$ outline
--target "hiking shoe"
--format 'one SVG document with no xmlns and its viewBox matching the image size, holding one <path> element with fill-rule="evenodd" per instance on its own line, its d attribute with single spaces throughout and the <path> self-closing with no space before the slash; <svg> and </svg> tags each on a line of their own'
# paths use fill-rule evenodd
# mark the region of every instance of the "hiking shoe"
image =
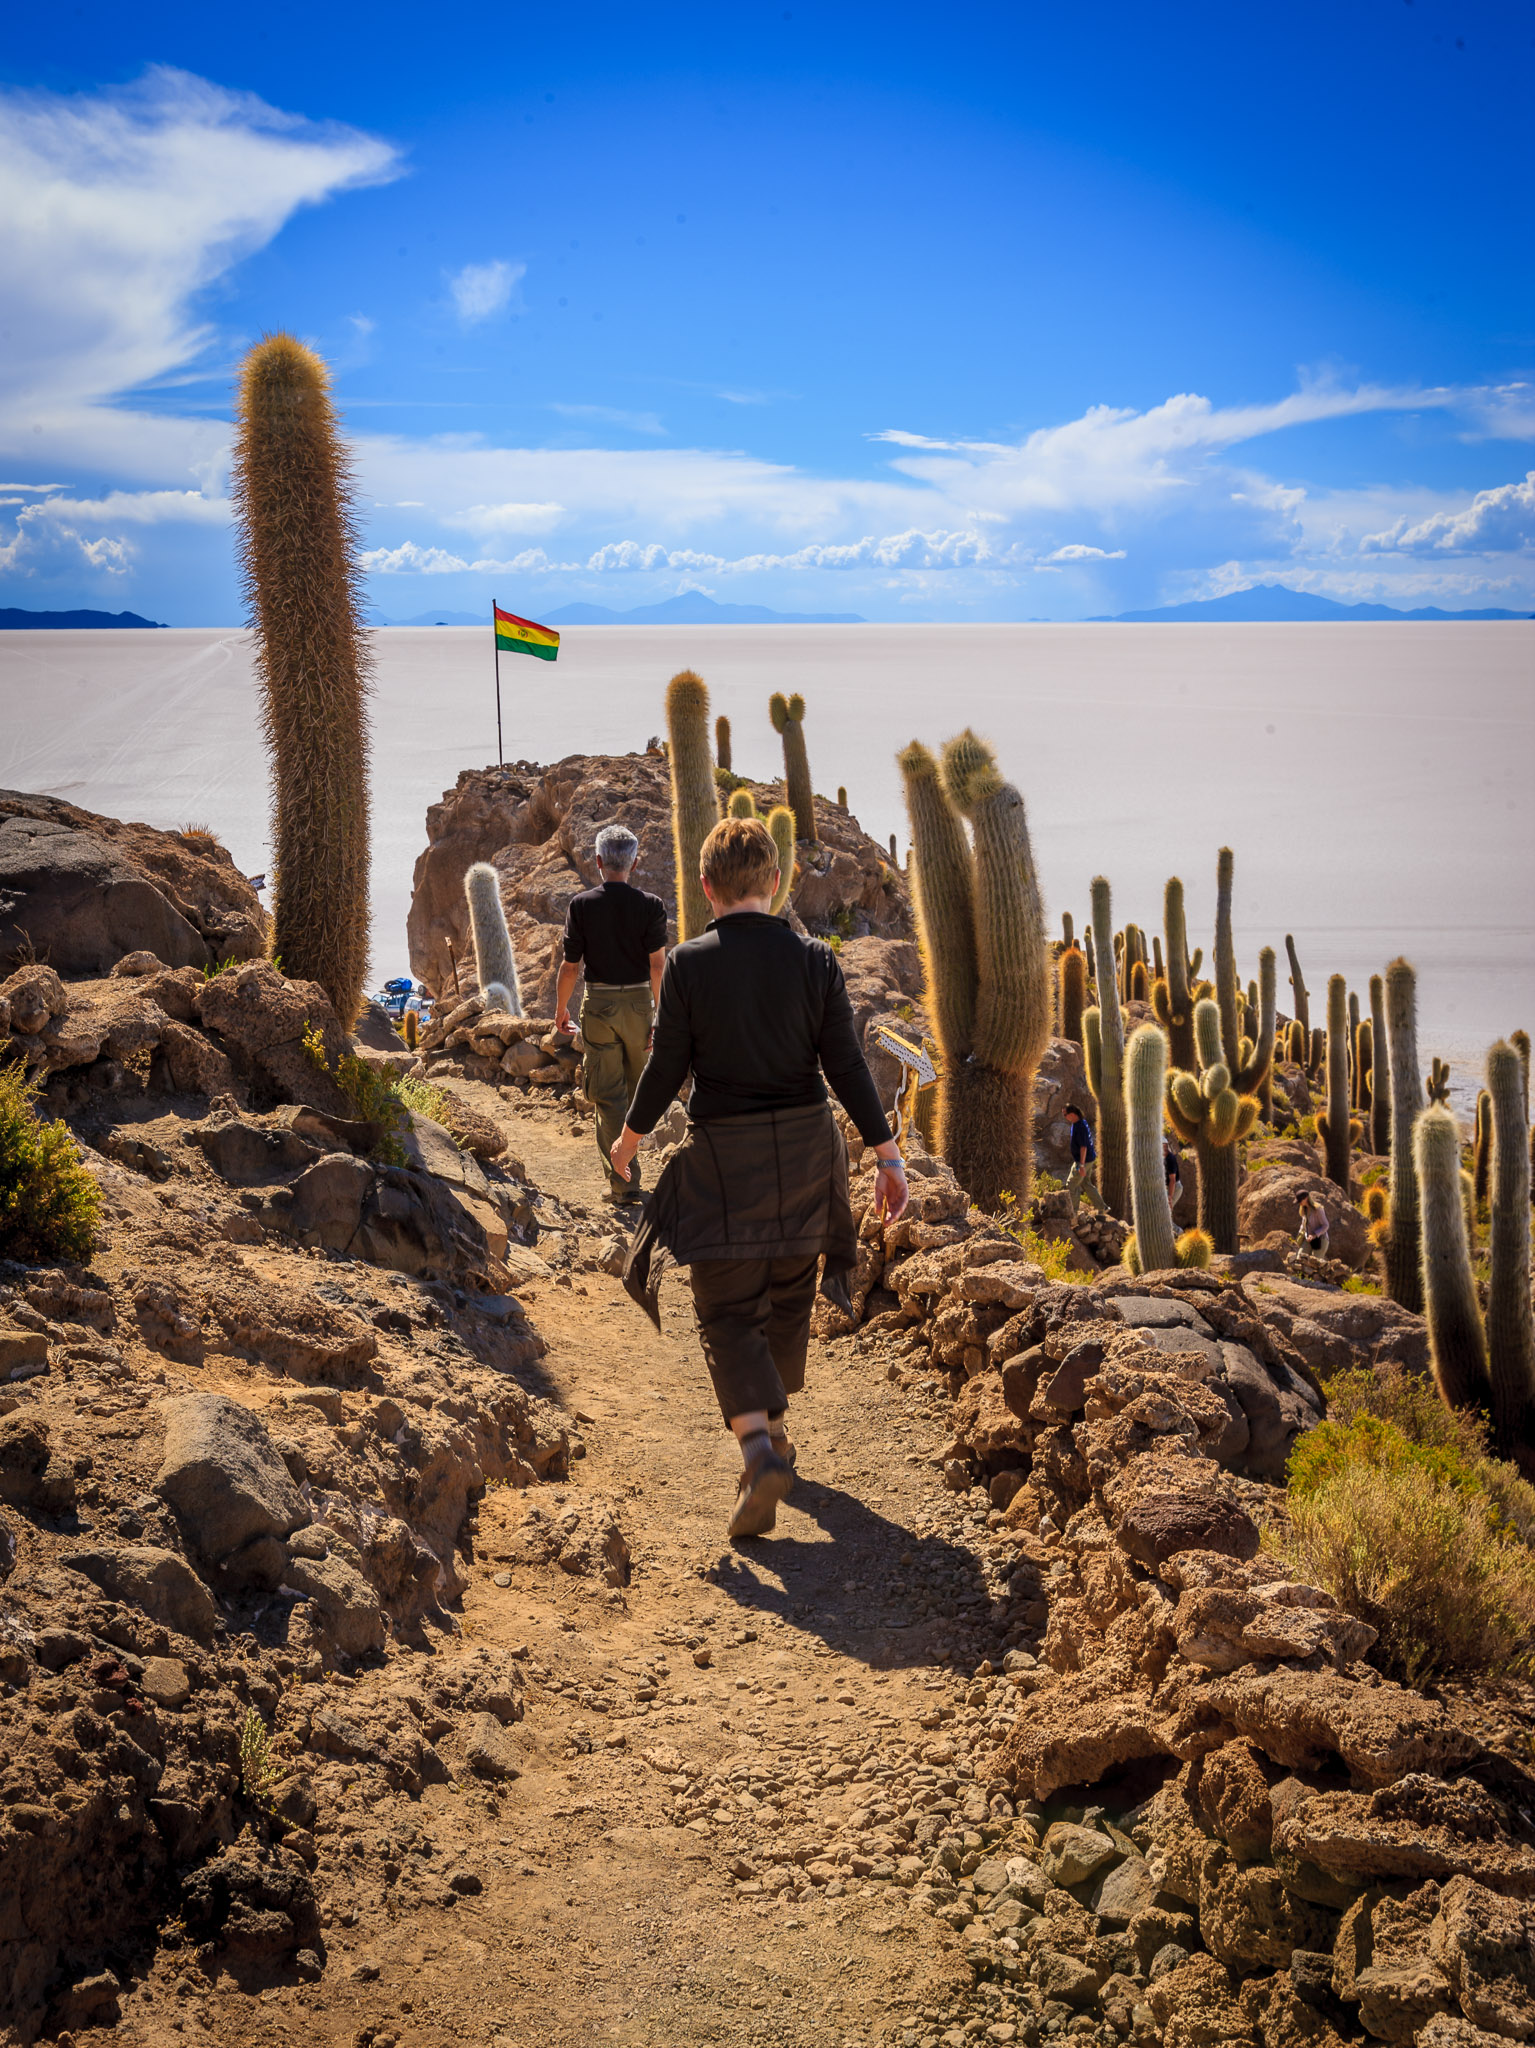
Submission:
<svg viewBox="0 0 1535 2048">
<path fill-rule="evenodd" d="M 774 1451 L 785 1460 L 792 1469 L 797 1467 L 797 1448 L 785 1433 L 773 1433 L 770 1440 Z"/>
<path fill-rule="evenodd" d="M 775 1527 L 777 1504 L 787 1496 L 793 1484 L 793 1472 L 787 1460 L 771 1447 L 751 1459 L 740 1477 L 737 1504 L 729 1525 L 728 1534 L 731 1540 L 765 1534 Z"/>
</svg>

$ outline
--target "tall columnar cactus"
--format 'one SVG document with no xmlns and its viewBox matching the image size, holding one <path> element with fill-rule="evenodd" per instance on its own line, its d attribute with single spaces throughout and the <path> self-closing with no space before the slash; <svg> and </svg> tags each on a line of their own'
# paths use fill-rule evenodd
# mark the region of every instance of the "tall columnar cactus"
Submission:
<svg viewBox="0 0 1535 2048">
<path fill-rule="evenodd" d="M 262 728 L 273 770 L 272 852 L 276 875 L 271 945 L 287 976 L 320 983 L 344 1027 L 350 1029 L 362 1007 L 368 958 L 370 857 L 368 688 L 371 657 L 359 607 L 355 489 L 323 361 L 299 341 L 282 333 L 267 336 L 248 352 L 240 371 L 231 480 L 241 574 L 255 629 Z"/>
<path fill-rule="evenodd" d="M 704 840 L 719 818 L 719 802 L 709 745 L 709 703 L 707 686 L 695 672 L 683 669 L 670 680 L 666 696 L 679 940 L 686 940 L 703 934 L 712 914 L 699 879 L 700 857 Z"/>
<path fill-rule="evenodd" d="M 1307 1031 L 1309 1040 L 1310 1023 L 1308 999 L 1309 994 L 1304 981 L 1292 935 L 1286 934 L 1285 945 L 1290 967 L 1290 979 L 1293 995 L 1294 1019 Z"/>
<path fill-rule="evenodd" d="M 1370 1133 L 1371 1150 L 1378 1155 L 1385 1155 L 1390 1150 L 1392 1121 L 1388 1038 L 1385 1017 L 1384 982 L 1382 975 L 1372 975 L 1369 983 L 1372 1064 L 1371 1068 Z"/>
<path fill-rule="evenodd" d="M 1068 911 L 1062 914 L 1062 941 L 1064 946 L 1068 948 L 1074 944 L 1074 925 L 1072 913 Z"/>
<path fill-rule="evenodd" d="M 715 721 L 716 766 L 728 773 L 732 771 L 731 727 L 728 716 L 720 714 Z"/>
<path fill-rule="evenodd" d="M 1173 1222 L 1169 1204 L 1163 1154 L 1163 1106 L 1167 1064 L 1167 1042 L 1160 1028 L 1150 1023 L 1141 1025 L 1130 1038 L 1125 1056 L 1124 1093 L 1128 1130 L 1129 1173 L 1136 1259 L 1141 1271 L 1166 1270 L 1176 1263 Z"/>
<path fill-rule="evenodd" d="M 805 706 L 803 697 L 797 694 L 787 698 L 775 692 L 770 700 L 770 715 L 775 729 L 782 737 L 785 762 L 785 781 L 787 800 L 795 818 L 797 838 L 814 843 L 817 837 L 811 776 L 803 729 Z"/>
<path fill-rule="evenodd" d="M 514 953 L 501 898 L 499 875 L 491 863 L 472 863 L 465 875 L 465 891 L 469 910 L 479 988 L 486 998 L 487 1008 L 523 1016 L 520 987 Z"/>
<path fill-rule="evenodd" d="M 1479 1091 L 1475 1107 L 1473 1133 L 1473 1188 L 1477 1203 L 1485 1202 L 1489 1196 L 1493 1133 L 1492 1104 L 1490 1092 L 1484 1089 Z"/>
<path fill-rule="evenodd" d="M 1490 1394 L 1486 1340 L 1473 1275 L 1462 1200 L 1459 1131 L 1452 1113 L 1436 1105 L 1423 1110 L 1413 1126 L 1412 1145 L 1420 1207 L 1422 1284 L 1432 1364 L 1441 1395 L 1449 1407 L 1472 1409 L 1486 1406 Z"/>
<path fill-rule="evenodd" d="M 1358 1051 L 1360 1020 L 1360 1006 L 1357 992 L 1350 991 L 1348 998 L 1348 1047 L 1346 1055 L 1350 1065 L 1351 1106 L 1357 1110 L 1362 1106 L 1360 1097 L 1361 1079 L 1357 1056 Z"/>
<path fill-rule="evenodd" d="M 1083 1041 L 1088 1083 L 1098 1106 L 1097 1142 L 1100 1190 L 1105 1206 L 1117 1217 L 1126 1218 L 1129 1201 L 1129 1177 L 1123 1089 L 1124 1029 L 1113 968 L 1107 964 L 1097 976 L 1098 1006 L 1083 1013 Z M 1098 876 L 1091 883 L 1094 944 L 1099 945 L 1098 935 L 1113 932 L 1111 887 L 1106 877 Z"/>
<path fill-rule="evenodd" d="M 1032 1178 L 1034 1073 L 1050 1034 L 1052 1007 L 1048 946 L 1022 796 L 1003 780 L 989 749 L 968 731 L 944 747 L 941 771 L 928 750 L 915 741 L 900 756 L 913 845 L 914 892 L 928 980 L 928 1007 L 942 1055 L 938 1112 L 939 1148 L 973 1201 L 994 1210 L 1005 1191 L 1026 1202 Z M 973 845 L 966 839 L 962 816 L 970 821 Z"/>
<path fill-rule="evenodd" d="M 1390 1097 L 1392 1114 L 1389 1213 L 1383 1248 L 1384 1276 L 1389 1297 L 1414 1313 L 1423 1313 L 1418 1191 L 1413 1162 L 1413 1125 L 1423 1107 L 1417 1045 L 1415 969 L 1404 957 L 1388 965 L 1384 991 Z"/>
<path fill-rule="evenodd" d="M 1273 949 L 1264 947 L 1259 955 L 1258 1032 L 1255 1040 L 1242 1034 L 1232 919 L 1233 855 L 1224 847 L 1218 854 L 1217 913 L 1214 950 L 1215 1000 L 1203 999 L 1195 1005 L 1194 1020 L 1198 1069 L 1180 1068 L 1170 1076 L 1167 1092 L 1168 1115 L 1178 1133 L 1195 1146 L 1199 1172 L 1199 1223 L 1222 1255 L 1238 1250 L 1237 1200 L 1240 1174 L 1239 1142 L 1249 1134 L 1263 1108 L 1259 1094 L 1272 1066 L 1276 1026 L 1276 969 Z M 1210 1019 L 1200 1020 L 1208 1005 L 1218 1024 L 1217 1042 L 1209 1041 Z"/>
<path fill-rule="evenodd" d="M 796 835 L 794 814 L 786 805 L 776 805 L 770 811 L 766 822 L 777 851 L 779 866 L 779 881 L 770 903 L 770 914 L 778 915 L 789 899 L 795 878 L 796 856 Z"/>
<path fill-rule="evenodd" d="M 1363 1118 L 1371 1113 L 1373 1104 L 1373 1027 L 1370 1018 L 1362 1018 L 1355 1027 L 1354 1042 L 1355 1107 Z"/>
<path fill-rule="evenodd" d="M 1348 1194 L 1350 1180 L 1351 1118 L 1349 1095 L 1347 996 L 1345 977 L 1334 973 L 1328 982 L 1327 1071 L 1327 1107 L 1316 1118 L 1318 1132 L 1324 1143 L 1326 1177 Z"/>
<path fill-rule="evenodd" d="M 1504 1456 L 1522 1455 L 1527 1461 L 1535 1447 L 1535 1334 L 1530 1287 L 1531 1197 L 1529 1126 L 1519 1052 L 1508 1041 L 1500 1041 L 1488 1052 L 1487 1077 L 1492 1132 L 1490 1270 L 1486 1326 L 1495 1448 Z"/>
<path fill-rule="evenodd" d="M 1062 951 L 1057 964 L 1059 991 L 1059 1036 L 1082 1044 L 1082 1022 L 1087 996 L 1087 971 L 1085 955 L 1074 944 Z"/>
<path fill-rule="evenodd" d="M 1450 1067 L 1440 1057 L 1434 1056 L 1431 1061 L 1431 1070 L 1426 1079 L 1426 1095 L 1430 1104 L 1440 1106 L 1447 1104 L 1449 1097 L 1449 1081 Z"/>
<path fill-rule="evenodd" d="M 1172 1066 L 1191 1070 L 1194 1065 L 1193 1002 L 1189 986 L 1187 940 L 1184 905 L 1184 888 L 1180 878 L 1171 877 L 1164 889 L 1164 927 L 1166 934 L 1166 975 L 1155 984 L 1152 996 L 1154 1013 L 1168 1035 Z"/>
<path fill-rule="evenodd" d="M 845 786 L 838 785 L 836 802 L 839 809 L 846 811 L 848 806 L 847 791 Z"/>
</svg>

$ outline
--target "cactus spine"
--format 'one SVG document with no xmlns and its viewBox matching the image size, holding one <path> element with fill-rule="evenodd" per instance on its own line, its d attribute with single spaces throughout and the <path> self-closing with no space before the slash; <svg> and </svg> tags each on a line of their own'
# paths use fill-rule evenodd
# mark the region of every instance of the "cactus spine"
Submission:
<svg viewBox="0 0 1535 2048">
<path fill-rule="evenodd" d="M 1117 1217 L 1124 1218 L 1129 1203 L 1129 1179 L 1123 1089 L 1124 1031 L 1112 964 L 1100 962 L 1097 1008 L 1084 1013 L 1084 1044 L 1088 1081 L 1097 1103 L 1099 1116 L 1098 1141 L 1100 1191 L 1106 1207 Z M 1098 934 L 1113 932 L 1111 887 L 1106 877 L 1098 876 L 1091 883 L 1094 944 L 1099 949 Z"/>
<path fill-rule="evenodd" d="M 1423 1313 L 1418 1194 L 1413 1162 L 1413 1125 L 1423 1106 L 1417 1054 L 1415 970 L 1403 957 L 1388 965 L 1384 992 L 1392 1117 L 1389 1216 L 1384 1245 L 1384 1274 L 1388 1296 L 1412 1312 Z"/>
<path fill-rule="evenodd" d="M 486 998 L 487 1008 L 519 1016 L 523 1014 L 516 963 L 502 902 L 498 872 L 490 863 L 472 863 L 465 875 L 465 892 L 468 903 L 479 987 Z"/>
<path fill-rule="evenodd" d="M 1184 889 L 1180 878 L 1172 877 L 1164 887 L 1164 927 L 1166 934 L 1166 975 L 1155 984 L 1152 994 L 1154 1013 L 1168 1035 L 1172 1066 L 1192 1070 L 1194 1063 L 1193 1005 L 1189 989 L 1187 943 L 1184 906 Z"/>
<path fill-rule="evenodd" d="M 1050 1035 L 1052 1004 L 1048 948 L 1022 796 L 1003 780 L 989 749 L 968 730 L 944 747 L 941 774 L 929 751 L 914 741 L 900 756 L 913 839 L 917 910 L 928 976 L 929 1007 L 943 1055 L 939 1108 L 939 1148 L 968 1194 L 983 1207 L 996 1208 L 1004 1191 L 1025 1203 L 1032 1180 L 1034 1071 Z M 966 840 L 961 815 L 970 821 L 973 846 Z"/>
<path fill-rule="evenodd" d="M 1422 1285 L 1433 1369 L 1442 1398 L 1452 1409 L 1485 1407 L 1489 1393 L 1486 1341 L 1474 1282 L 1461 1193 L 1460 1142 L 1455 1118 L 1437 1104 L 1424 1110 L 1415 1120 L 1412 1141 L 1421 1217 Z"/>
<path fill-rule="evenodd" d="M 715 720 L 716 765 L 727 773 L 732 771 L 731 728 L 729 718 L 722 714 Z"/>
<path fill-rule="evenodd" d="M 1125 1057 L 1124 1092 L 1128 1129 L 1129 1174 L 1136 1253 L 1141 1271 L 1166 1270 L 1176 1263 L 1173 1226 L 1163 1162 L 1163 1103 L 1167 1065 L 1167 1043 L 1161 1030 L 1154 1024 L 1142 1024 L 1130 1038 Z"/>
<path fill-rule="evenodd" d="M 272 846 L 276 875 L 271 946 L 287 977 L 319 982 L 347 1031 L 362 1008 L 368 957 L 370 856 L 368 691 L 371 656 L 358 605 L 354 484 L 332 402 L 328 370 L 320 358 L 288 334 L 270 334 L 247 353 L 237 395 L 232 481 L 241 575 L 255 630 L 262 728 L 273 770 Z"/>
<path fill-rule="evenodd" d="M 679 941 L 700 936 L 712 916 L 699 877 L 701 846 L 719 818 L 718 795 L 708 743 L 708 690 L 701 678 L 691 670 L 682 670 L 669 681 L 666 697 Z"/>
<path fill-rule="evenodd" d="M 1490 1276 L 1486 1327 L 1495 1449 L 1507 1457 L 1522 1449 L 1527 1457 L 1535 1438 L 1535 1335 L 1530 1288 L 1531 1196 L 1529 1129 L 1520 1056 L 1514 1045 L 1502 1040 L 1491 1048 L 1486 1063 L 1492 1137 L 1491 1183 Z"/>
<path fill-rule="evenodd" d="M 1293 935 L 1286 934 L 1285 945 L 1290 968 L 1290 979 L 1293 995 L 1294 1018 L 1307 1033 L 1309 1038 L 1310 1025 L 1308 999 L 1309 992 L 1306 987 L 1297 956 Z"/>
<path fill-rule="evenodd" d="M 1327 1110 L 1317 1116 L 1317 1129 L 1323 1140 L 1326 1176 L 1347 1194 L 1350 1182 L 1350 1145 L 1351 1132 L 1347 1035 L 1347 994 L 1344 976 L 1334 973 L 1328 982 L 1327 1071 Z"/>
<path fill-rule="evenodd" d="M 1082 1021 L 1087 995 L 1087 972 L 1085 956 L 1075 945 L 1070 945 L 1059 956 L 1057 968 L 1059 984 L 1059 1036 L 1082 1044 Z"/>
<path fill-rule="evenodd" d="M 1383 976 L 1373 975 L 1369 983 L 1371 1018 L 1370 1130 L 1371 1150 L 1378 1155 L 1385 1155 L 1390 1149 L 1392 1126 L 1388 1039 L 1385 1018 Z"/>
<path fill-rule="evenodd" d="M 817 837 L 812 784 L 803 729 L 805 706 L 803 698 L 798 693 L 786 699 L 781 693 L 774 693 L 770 700 L 770 716 L 775 729 L 782 737 L 785 762 L 785 782 L 787 801 L 794 814 L 798 839 L 814 843 Z"/>
</svg>

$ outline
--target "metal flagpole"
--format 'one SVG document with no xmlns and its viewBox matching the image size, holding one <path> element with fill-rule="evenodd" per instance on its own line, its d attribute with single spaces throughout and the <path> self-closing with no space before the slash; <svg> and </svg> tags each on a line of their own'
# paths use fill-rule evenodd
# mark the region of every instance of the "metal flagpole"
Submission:
<svg viewBox="0 0 1535 2048">
<path fill-rule="evenodd" d="M 497 718 L 498 766 L 504 766 L 504 751 L 502 739 L 502 725 L 499 674 L 499 643 L 496 622 L 497 606 L 493 598 L 493 644 L 495 663 L 496 708 Z"/>
</svg>

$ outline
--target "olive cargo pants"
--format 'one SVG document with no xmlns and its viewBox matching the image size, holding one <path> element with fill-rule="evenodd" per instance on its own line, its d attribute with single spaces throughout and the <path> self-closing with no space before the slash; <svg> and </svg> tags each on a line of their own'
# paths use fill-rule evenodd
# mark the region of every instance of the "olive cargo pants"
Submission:
<svg viewBox="0 0 1535 2048">
<path fill-rule="evenodd" d="M 613 1174 L 609 1155 L 624 1126 L 626 1113 L 646 1061 L 648 1039 L 654 1015 L 650 984 L 629 988 L 587 987 L 578 1021 L 583 1044 L 583 1075 L 585 1095 L 595 1110 L 596 1140 L 605 1177 L 613 1192 L 626 1192 L 626 1184 Z M 638 1158 L 631 1165 L 627 1190 L 637 1191 L 641 1182 Z"/>
</svg>

